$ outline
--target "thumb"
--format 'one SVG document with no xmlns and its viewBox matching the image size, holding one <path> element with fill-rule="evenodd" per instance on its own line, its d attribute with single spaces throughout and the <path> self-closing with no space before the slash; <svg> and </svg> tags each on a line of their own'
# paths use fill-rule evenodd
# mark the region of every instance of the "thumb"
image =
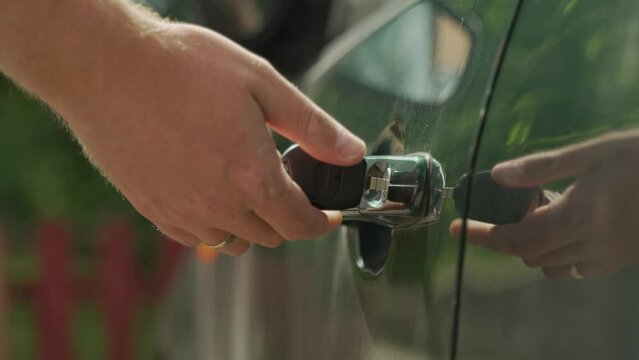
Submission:
<svg viewBox="0 0 639 360">
<path fill-rule="evenodd" d="M 525 187 L 532 187 L 565 177 L 578 175 L 592 168 L 609 159 L 622 155 L 634 147 L 639 146 L 639 132 L 633 131 L 619 133 L 610 133 L 588 141 L 550 151 L 530 155 L 500 163 L 494 166 L 492 170 L 492 178 L 502 185 L 516 188 Z"/>
<path fill-rule="evenodd" d="M 365 143 L 321 109 L 285 79 L 269 66 L 265 77 L 257 84 L 253 94 L 264 114 L 269 125 L 280 134 L 299 144 L 301 148 L 318 160 L 338 165 L 350 165 L 361 161 L 366 151 Z"/>
</svg>

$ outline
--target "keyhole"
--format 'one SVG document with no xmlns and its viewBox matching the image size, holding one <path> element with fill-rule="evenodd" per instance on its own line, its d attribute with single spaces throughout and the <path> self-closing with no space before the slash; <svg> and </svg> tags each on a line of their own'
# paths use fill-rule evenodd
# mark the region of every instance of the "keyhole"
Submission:
<svg viewBox="0 0 639 360">
<path fill-rule="evenodd" d="M 380 274 L 383 270 L 389 255 L 392 243 L 392 238 L 393 230 L 385 226 L 372 223 L 361 222 L 352 225 L 349 232 L 351 237 L 355 242 L 355 255 L 358 268 L 369 276 L 375 276 Z M 371 155 L 404 155 L 405 132 L 403 123 L 399 120 L 395 120 L 383 130 L 378 139 L 371 147 L 372 150 Z M 376 201 L 383 203 L 386 199 L 387 194 L 383 194 L 383 198 L 379 191 L 371 191 L 365 195 L 365 199 L 373 209 Z M 375 176 L 381 178 L 390 177 L 390 170 L 387 165 L 385 168 L 380 161 L 380 168 L 370 170 L 377 173 L 369 173 L 368 176 Z"/>
</svg>

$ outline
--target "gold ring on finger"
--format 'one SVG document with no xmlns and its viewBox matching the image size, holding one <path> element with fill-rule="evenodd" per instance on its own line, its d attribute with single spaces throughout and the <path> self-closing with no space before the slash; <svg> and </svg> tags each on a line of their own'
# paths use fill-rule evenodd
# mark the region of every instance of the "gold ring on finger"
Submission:
<svg viewBox="0 0 639 360">
<path fill-rule="evenodd" d="M 233 242 L 232 241 L 236 238 L 235 237 L 232 233 L 227 233 L 227 234 L 224 240 L 220 243 L 216 245 L 212 245 L 210 244 L 204 243 L 206 246 L 212 249 L 219 250 L 223 249 Z"/>
</svg>

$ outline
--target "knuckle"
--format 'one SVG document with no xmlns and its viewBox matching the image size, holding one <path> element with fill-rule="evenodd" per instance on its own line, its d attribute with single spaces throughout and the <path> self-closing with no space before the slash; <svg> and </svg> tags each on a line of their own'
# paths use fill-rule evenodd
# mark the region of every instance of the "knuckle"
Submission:
<svg viewBox="0 0 639 360">
<path fill-rule="evenodd" d="M 277 72 L 272 64 L 267 60 L 261 57 L 256 57 L 251 63 L 253 71 L 258 81 L 263 81 L 267 80 L 274 79 Z"/>
<path fill-rule="evenodd" d="M 282 237 L 287 241 L 293 241 L 303 239 L 305 234 L 304 233 L 304 227 L 302 226 L 298 223 L 293 223 L 289 225 L 287 229 L 282 230 L 281 233 Z"/>
<path fill-rule="evenodd" d="M 239 168 L 234 170 L 230 176 L 229 181 L 230 186 L 234 187 L 239 191 L 242 196 L 253 194 L 257 188 L 258 189 L 261 184 L 262 180 L 261 175 L 257 172 L 253 166 L 239 166 Z"/>
<path fill-rule="evenodd" d="M 226 208 L 220 200 L 214 197 L 206 197 L 206 196 L 199 199 L 200 204 L 200 208 L 204 210 L 204 216 L 209 220 L 213 220 L 217 219 L 221 214 L 227 212 Z"/>
<path fill-rule="evenodd" d="M 253 204 L 260 205 L 268 205 L 270 202 L 275 201 L 286 193 L 286 186 L 285 182 L 277 179 L 275 171 L 267 171 L 261 167 L 257 168 L 254 166 L 245 166 L 233 176 L 232 183 L 237 184 L 243 198 L 248 198 Z"/>
<path fill-rule="evenodd" d="M 512 249 L 515 254 L 523 258 L 532 258 L 538 255 L 539 249 L 538 243 L 526 240 L 521 241 L 517 241 L 512 244 Z"/>
<path fill-rule="evenodd" d="M 256 204 L 263 207 L 278 201 L 282 201 L 287 191 L 287 188 L 283 181 L 276 181 L 269 179 L 263 179 L 257 182 L 259 184 L 257 188 L 253 189 L 255 196 L 255 201 L 259 204 Z"/>
<path fill-rule="evenodd" d="M 273 65 L 265 58 L 261 57 L 257 57 L 254 62 L 254 64 L 256 71 L 262 73 L 269 74 L 269 75 L 276 71 Z"/>
<path fill-rule="evenodd" d="M 303 135 L 308 139 L 312 139 L 317 137 L 323 135 L 322 116 L 319 109 L 316 108 L 316 107 L 304 102 L 300 107 L 300 108 L 297 120 L 298 128 Z"/>
<path fill-rule="evenodd" d="M 175 211 L 173 218 L 175 223 L 183 224 L 190 223 L 206 224 L 208 226 L 216 227 L 222 219 L 227 218 L 234 213 L 228 205 L 227 199 L 212 195 L 196 194 L 183 194 L 180 199 L 184 205 L 180 207 L 181 211 Z"/>
<path fill-rule="evenodd" d="M 285 240 L 290 241 L 309 239 L 314 237 L 318 235 L 318 232 L 315 230 L 316 226 L 312 223 L 296 220 L 291 223 L 286 230 L 283 231 L 281 235 L 283 236 Z"/>
</svg>

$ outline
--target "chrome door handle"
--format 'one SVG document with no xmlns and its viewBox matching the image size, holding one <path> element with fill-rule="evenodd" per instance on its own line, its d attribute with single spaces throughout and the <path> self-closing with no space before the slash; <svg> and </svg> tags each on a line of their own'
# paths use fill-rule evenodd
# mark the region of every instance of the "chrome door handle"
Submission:
<svg viewBox="0 0 639 360">
<path fill-rule="evenodd" d="M 304 152 L 299 146 L 294 145 L 282 155 L 282 160 L 287 172 L 306 194 L 313 205 L 326 210 L 341 210 L 345 221 L 360 221 L 376 223 L 394 228 L 407 227 L 430 224 L 438 220 L 441 214 L 445 190 L 445 179 L 441 164 L 428 153 L 418 153 L 406 155 L 378 156 L 367 156 L 359 164 L 348 167 L 341 167 L 320 162 Z"/>
</svg>

